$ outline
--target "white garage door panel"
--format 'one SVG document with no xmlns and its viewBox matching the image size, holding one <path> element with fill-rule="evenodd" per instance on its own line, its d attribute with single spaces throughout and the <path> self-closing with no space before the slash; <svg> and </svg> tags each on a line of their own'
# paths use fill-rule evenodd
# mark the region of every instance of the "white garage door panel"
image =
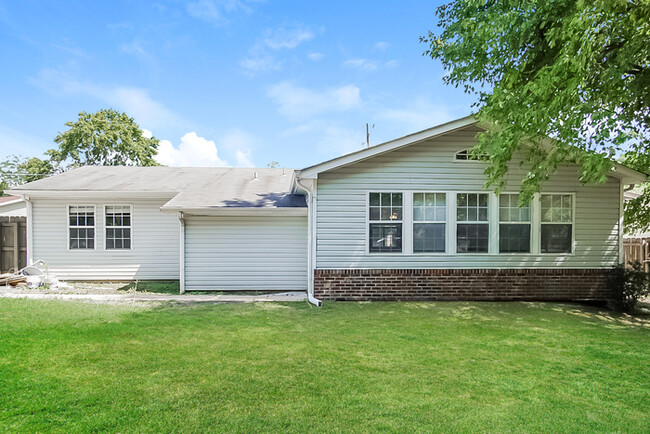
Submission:
<svg viewBox="0 0 650 434">
<path fill-rule="evenodd" d="M 185 229 L 185 286 L 187 290 L 307 290 L 307 216 L 296 217 L 280 216 L 266 216 L 264 217 L 187 217 Z"/>
</svg>

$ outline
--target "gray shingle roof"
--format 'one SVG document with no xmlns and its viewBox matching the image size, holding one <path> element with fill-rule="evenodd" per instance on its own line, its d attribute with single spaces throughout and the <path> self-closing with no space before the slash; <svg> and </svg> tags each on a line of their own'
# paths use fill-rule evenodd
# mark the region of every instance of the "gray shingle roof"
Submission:
<svg viewBox="0 0 650 434">
<path fill-rule="evenodd" d="M 306 207 L 305 196 L 292 194 L 294 169 L 212 168 L 98 166 L 85 166 L 64 173 L 22 185 L 11 190 L 16 193 L 29 191 L 48 192 L 62 192 L 69 191 L 130 193 L 137 192 L 169 192 L 173 197 L 163 208 L 179 209 L 192 208 L 222 208 L 229 207 L 262 208 Z"/>
</svg>

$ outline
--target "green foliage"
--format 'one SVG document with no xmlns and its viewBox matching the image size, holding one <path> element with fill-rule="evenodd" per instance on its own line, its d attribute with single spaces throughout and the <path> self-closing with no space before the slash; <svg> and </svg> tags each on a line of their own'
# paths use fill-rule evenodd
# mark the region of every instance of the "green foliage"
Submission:
<svg viewBox="0 0 650 434">
<path fill-rule="evenodd" d="M 51 160 L 59 164 L 70 160 L 72 167 L 87 165 L 105 165 L 114 166 L 118 165 L 151 166 L 159 165 L 154 159 L 157 152 L 159 140 L 154 137 L 148 138 L 144 137 L 142 131 L 134 120 L 124 113 L 120 113 L 112 109 L 103 109 L 91 114 L 81 111 L 77 122 L 69 122 L 65 124 L 69 128 L 66 132 L 57 134 L 55 142 L 59 145 L 58 149 L 51 151 Z"/>
<path fill-rule="evenodd" d="M 626 312 L 633 312 L 638 300 L 650 294 L 649 279 L 648 273 L 645 272 L 643 266 L 639 261 L 629 263 L 630 267 L 626 267 L 622 264 L 615 266 L 611 275 L 610 281 L 610 285 L 615 295 L 616 308 Z"/>
<path fill-rule="evenodd" d="M 478 96 L 476 116 L 481 120 L 490 122 L 495 128 L 480 135 L 477 151 L 492 156 L 486 172 L 488 183 L 498 190 L 503 187 L 512 156 L 519 151 L 528 173 L 521 185 L 522 201 L 529 199 L 565 160 L 573 161 L 581 165 L 580 181 L 585 182 L 603 182 L 612 168 L 612 158 L 627 151 L 626 163 L 636 159 L 635 169 L 649 173 L 650 126 L 650 2 L 646 0 L 538 0 L 518 1 L 456 0 L 437 9 L 440 31 L 431 31 L 420 40 L 430 46 L 424 54 L 441 61 L 447 72 L 444 81 Z M 640 212 L 639 207 L 631 207 L 629 211 Z M 650 222 L 650 217 L 645 217 L 644 224 Z M 630 214 L 628 221 L 637 218 Z"/>
<path fill-rule="evenodd" d="M 279 162 L 275 161 L 272 161 L 267 164 L 268 169 L 269 168 L 276 168 L 280 167 L 280 166 Z"/>
<path fill-rule="evenodd" d="M 11 187 L 40 179 L 55 173 L 56 169 L 50 160 L 44 160 L 35 157 L 31 158 L 26 158 L 14 155 L 10 155 L 7 160 L 0 162 L 0 189 L 3 192 Z"/>
</svg>

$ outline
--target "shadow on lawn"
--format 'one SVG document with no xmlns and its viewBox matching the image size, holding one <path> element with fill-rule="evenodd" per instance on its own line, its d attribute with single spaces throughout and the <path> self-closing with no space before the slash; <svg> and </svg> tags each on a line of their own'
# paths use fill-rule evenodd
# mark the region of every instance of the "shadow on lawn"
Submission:
<svg viewBox="0 0 650 434">
<path fill-rule="evenodd" d="M 552 308 L 554 311 L 561 312 L 587 319 L 605 322 L 612 326 L 636 326 L 650 329 L 650 315 L 646 307 L 640 306 L 637 314 L 620 313 L 609 310 L 591 308 L 586 306 L 570 305 L 558 305 Z"/>
</svg>

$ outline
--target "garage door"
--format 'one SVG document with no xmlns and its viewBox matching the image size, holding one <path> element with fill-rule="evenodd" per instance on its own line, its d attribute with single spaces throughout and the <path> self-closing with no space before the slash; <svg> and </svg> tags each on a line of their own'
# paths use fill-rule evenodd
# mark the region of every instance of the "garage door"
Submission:
<svg viewBox="0 0 650 434">
<path fill-rule="evenodd" d="M 222 217 L 190 217 L 186 218 L 185 231 L 185 290 L 307 290 L 307 216 Z"/>
</svg>

